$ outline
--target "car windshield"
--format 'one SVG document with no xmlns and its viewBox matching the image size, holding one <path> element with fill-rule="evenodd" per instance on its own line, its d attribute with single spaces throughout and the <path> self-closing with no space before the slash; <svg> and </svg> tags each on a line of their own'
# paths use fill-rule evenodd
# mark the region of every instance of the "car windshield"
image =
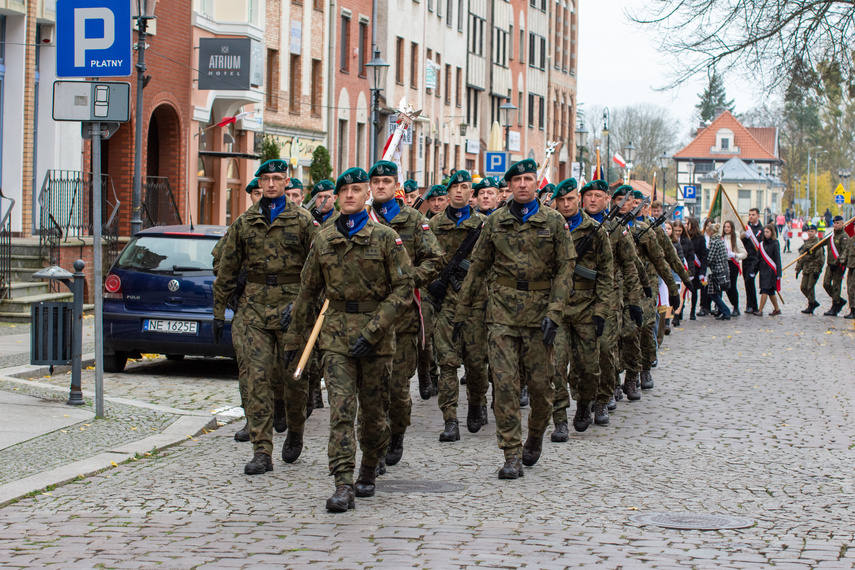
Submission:
<svg viewBox="0 0 855 570">
<path fill-rule="evenodd" d="M 170 236 L 143 236 L 133 240 L 126 246 L 117 262 L 117 266 L 124 269 L 132 269 L 155 272 L 190 271 L 213 271 L 213 259 L 212 250 L 216 243 L 216 239 L 196 238 L 181 238 Z"/>
</svg>

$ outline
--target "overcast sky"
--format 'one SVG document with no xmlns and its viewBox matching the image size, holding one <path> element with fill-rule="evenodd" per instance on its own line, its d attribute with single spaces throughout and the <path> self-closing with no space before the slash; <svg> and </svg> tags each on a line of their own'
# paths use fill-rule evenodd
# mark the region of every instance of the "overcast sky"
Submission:
<svg viewBox="0 0 855 570">
<path fill-rule="evenodd" d="M 664 92 L 653 90 L 668 82 L 670 58 L 657 53 L 657 43 L 652 34 L 629 22 L 624 13 L 624 6 L 631 4 L 638 6 L 641 0 L 580 0 L 580 19 L 579 23 L 580 47 L 578 81 L 578 100 L 586 108 L 598 105 L 615 108 L 642 102 L 650 102 L 671 108 L 681 127 L 681 136 L 687 136 L 693 121 L 694 106 L 706 83 L 706 77 L 700 78 L 675 90 Z M 725 77 L 727 97 L 735 99 L 735 111 L 739 113 L 749 110 L 759 101 L 749 89 L 739 87 L 745 82 L 736 77 Z M 596 129 L 601 128 L 601 117 L 596 119 Z M 592 127 L 589 117 L 588 128 Z"/>
</svg>

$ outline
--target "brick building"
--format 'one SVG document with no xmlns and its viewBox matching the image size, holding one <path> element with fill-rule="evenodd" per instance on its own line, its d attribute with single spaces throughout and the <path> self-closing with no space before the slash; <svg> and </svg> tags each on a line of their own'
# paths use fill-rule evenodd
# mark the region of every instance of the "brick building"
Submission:
<svg viewBox="0 0 855 570">
<path fill-rule="evenodd" d="M 562 0 L 562 2 L 548 2 L 550 26 L 549 44 L 552 48 L 548 58 L 549 91 L 546 110 L 547 116 L 546 135 L 547 141 L 558 141 L 562 143 L 559 152 L 553 157 L 550 178 L 554 182 L 569 178 L 571 174 L 571 164 L 575 159 L 576 153 L 574 132 L 576 123 L 576 82 L 578 34 L 577 0 Z"/>
</svg>

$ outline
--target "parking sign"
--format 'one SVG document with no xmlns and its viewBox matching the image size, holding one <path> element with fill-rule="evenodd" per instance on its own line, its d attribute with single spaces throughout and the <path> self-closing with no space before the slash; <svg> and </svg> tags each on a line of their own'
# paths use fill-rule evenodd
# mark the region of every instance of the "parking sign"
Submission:
<svg viewBox="0 0 855 570">
<path fill-rule="evenodd" d="M 507 153 L 503 151 L 499 151 L 497 152 L 486 152 L 485 157 L 485 169 L 486 175 L 503 175 L 507 170 Z"/>
<path fill-rule="evenodd" d="M 131 34 L 132 26 L 130 2 L 110 0 L 56 0 L 56 45 L 57 59 L 56 64 L 58 77 L 126 77 L 132 74 L 132 56 Z"/>
</svg>

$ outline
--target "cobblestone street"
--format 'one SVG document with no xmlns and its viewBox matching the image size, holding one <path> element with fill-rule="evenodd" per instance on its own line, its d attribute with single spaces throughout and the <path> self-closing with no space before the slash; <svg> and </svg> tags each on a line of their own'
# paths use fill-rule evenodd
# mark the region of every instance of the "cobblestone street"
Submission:
<svg viewBox="0 0 855 570">
<path fill-rule="evenodd" d="M 850 568 L 855 566 L 855 471 L 853 467 L 853 320 L 799 314 L 805 303 L 789 269 L 784 284 L 784 313 L 780 318 L 744 316 L 722 323 L 709 317 L 688 321 L 666 338 L 654 376 L 656 386 L 638 402 L 621 401 L 608 427 L 593 426 L 567 443 L 544 442 L 543 458 L 518 481 L 499 481 L 495 475 L 503 460 L 495 441 L 494 420 L 477 434 L 462 433 L 459 443 L 438 443 L 442 422 L 435 398 L 422 402 L 413 381 L 413 424 L 406 435 L 404 459 L 379 479 L 376 497 L 357 500 L 355 511 L 336 515 L 325 512 L 324 502 L 334 489 L 326 461 L 327 409 L 315 410 L 307 424 L 305 451 L 296 463 L 288 466 L 278 456 L 285 434 L 274 435 L 274 472 L 246 477 L 242 465 L 251 458 L 251 444 L 233 441 L 242 419 L 158 453 L 0 508 L 0 566 L 38 566 L 126 568 L 288 567 L 349 568 L 573 568 L 587 565 L 600 568 Z M 104 376 L 108 395 L 182 409 L 209 412 L 239 405 L 233 363 L 156 359 L 130 364 L 126 373 Z M 696 513 L 747 517 L 756 523 L 740 530 L 675 530 L 640 524 L 629 517 L 653 513 Z M 31 453 L 26 442 L 0 452 L 0 464 L 9 475 L 18 462 L 38 466 L 52 460 L 48 446 L 32 441 L 42 453 Z M 819 314 L 829 306 L 829 298 L 818 286 Z M 465 389 L 457 415 L 465 420 Z M 67 378 L 37 379 L 66 386 Z M 130 413 L 114 406 L 110 414 Z M 83 389 L 91 388 L 89 371 Z"/>
</svg>

